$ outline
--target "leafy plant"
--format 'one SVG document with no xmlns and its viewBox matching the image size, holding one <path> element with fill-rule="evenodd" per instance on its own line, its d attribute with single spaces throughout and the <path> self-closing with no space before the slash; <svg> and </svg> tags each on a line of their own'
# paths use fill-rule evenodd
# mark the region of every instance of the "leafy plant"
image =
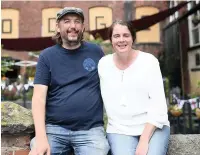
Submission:
<svg viewBox="0 0 200 155">
<path fill-rule="evenodd" d="M 164 80 L 164 84 L 165 96 L 168 97 L 169 97 L 170 87 L 169 82 L 169 78 L 165 77 Z"/>
<path fill-rule="evenodd" d="M 8 61 L 6 60 L 1 60 L 1 75 L 4 76 L 6 75 L 4 74 L 8 71 L 12 71 L 13 70 L 12 67 L 13 61 L 9 60 Z"/>
<path fill-rule="evenodd" d="M 28 89 L 30 90 L 26 93 L 28 101 L 29 100 L 31 100 L 33 95 L 33 89 Z"/>
<path fill-rule="evenodd" d="M 113 53 L 112 50 L 112 46 L 110 42 L 108 41 L 104 41 L 104 40 L 100 38 L 96 38 L 98 39 L 88 41 L 91 42 L 101 46 L 103 50 L 103 51 L 105 54 L 106 55 L 112 53 Z"/>
<path fill-rule="evenodd" d="M 26 69 L 26 73 L 28 77 L 34 77 L 35 76 L 36 68 L 34 67 L 27 67 Z"/>
</svg>

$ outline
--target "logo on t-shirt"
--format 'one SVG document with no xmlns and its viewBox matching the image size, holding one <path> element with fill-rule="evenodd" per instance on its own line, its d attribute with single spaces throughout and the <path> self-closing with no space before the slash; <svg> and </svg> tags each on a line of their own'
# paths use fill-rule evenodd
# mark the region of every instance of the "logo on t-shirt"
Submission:
<svg viewBox="0 0 200 155">
<path fill-rule="evenodd" d="M 88 58 L 84 60 L 83 65 L 84 69 L 86 69 L 88 71 L 92 71 L 96 68 L 96 64 L 93 59 L 89 58 Z"/>
</svg>

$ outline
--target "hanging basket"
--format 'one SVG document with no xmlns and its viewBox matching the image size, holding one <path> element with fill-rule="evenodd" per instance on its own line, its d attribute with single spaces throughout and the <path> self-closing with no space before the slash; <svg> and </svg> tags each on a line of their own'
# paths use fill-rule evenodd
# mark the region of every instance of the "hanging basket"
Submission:
<svg viewBox="0 0 200 155">
<path fill-rule="evenodd" d="M 172 106 L 171 106 L 169 110 L 169 111 L 173 116 L 178 117 L 181 115 L 182 115 L 183 112 L 182 109 L 181 109 L 176 105 Z"/>
<path fill-rule="evenodd" d="M 195 111 L 195 113 L 198 119 L 200 119 L 200 108 L 196 108 Z"/>
<path fill-rule="evenodd" d="M 192 21 L 192 22 L 195 26 L 199 24 L 200 22 L 200 16 L 196 15 L 197 16 L 193 16 Z"/>
</svg>

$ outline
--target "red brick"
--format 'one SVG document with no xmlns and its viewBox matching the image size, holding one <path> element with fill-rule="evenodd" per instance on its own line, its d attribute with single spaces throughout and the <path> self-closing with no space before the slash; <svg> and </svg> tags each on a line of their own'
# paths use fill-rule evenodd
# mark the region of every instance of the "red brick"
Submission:
<svg viewBox="0 0 200 155">
<path fill-rule="evenodd" d="M 14 155 L 28 155 L 30 151 L 31 150 L 19 150 L 15 151 Z"/>
</svg>

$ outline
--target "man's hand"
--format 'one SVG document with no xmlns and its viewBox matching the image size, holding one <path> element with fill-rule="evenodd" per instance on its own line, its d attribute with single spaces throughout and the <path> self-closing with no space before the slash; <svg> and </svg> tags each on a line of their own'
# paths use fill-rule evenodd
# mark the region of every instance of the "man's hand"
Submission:
<svg viewBox="0 0 200 155">
<path fill-rule="evenodd" d="M 134 155 L 147 155 L 148 151 L 148 147 L 149 147 L 148 141 L 139 141 L 138 145 L 136 149 L 136 154 Z"/>
<path fill-rule="evenodd" d="M 44 85 L 43 85 L 38 84 L 34 85 L 34 91 L 32 101 L 32 109 L 33 117 L 35 128 L 36 137 L 35 138 L 35 145 L 34 143 L 30 154 L 31 155 L 50 155 L 50 145 L 49 145 L 46 133 L 45 120 L 46 104 L 46 100 L 48 87 Z"/>
<path fill-rule="evenodd" d="M 37 139 L 39 140 L 36 139 L 35 143 L 32 149 L 31 148 L 31 153 L 30 151 L 29 155 L 50 155 L 51 154 L 50 151 L 50 146 L 47 139 Z"/>
</svg>

